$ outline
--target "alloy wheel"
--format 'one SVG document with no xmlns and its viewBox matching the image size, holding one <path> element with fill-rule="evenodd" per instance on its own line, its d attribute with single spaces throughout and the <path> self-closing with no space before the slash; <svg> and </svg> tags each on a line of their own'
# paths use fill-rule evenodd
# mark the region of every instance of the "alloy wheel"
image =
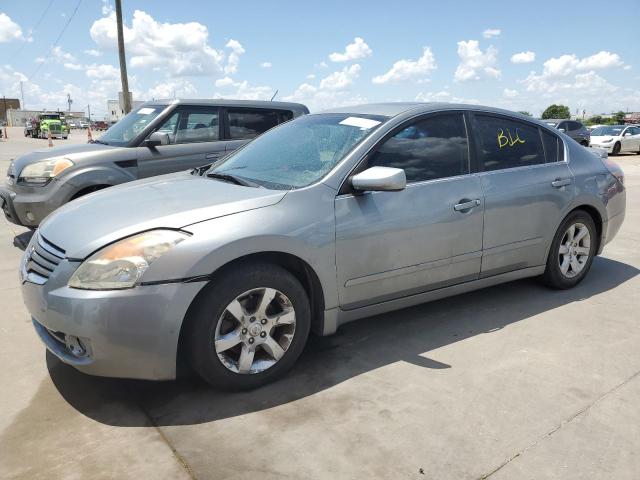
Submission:
<svg viewBox="0 0 640 480">
<path fill-rule="evenodd" d="M 240 374 L 255 374 L 266 370 L 274 365 L 284 356 L 294 338 L 296 323 L 296 315 L 292 303 L 285 294 L 275 289 L 264 287 L 250 290 L 238 296 L 227 306 L 217 322 L 214 337 L 214 347 L 217 355 L 223 365 L 230 371 Z"/>
<path fill-rule="evenodd" d="M 576 223 L 569 226 L 564 235 L 559 246 L 558 259 L 561 273 L 568 278 L 573 278 L 580 274 L 588 263 L 591 249 L 591 245 L 589 229 L 582 223 Z"/>
</svg>

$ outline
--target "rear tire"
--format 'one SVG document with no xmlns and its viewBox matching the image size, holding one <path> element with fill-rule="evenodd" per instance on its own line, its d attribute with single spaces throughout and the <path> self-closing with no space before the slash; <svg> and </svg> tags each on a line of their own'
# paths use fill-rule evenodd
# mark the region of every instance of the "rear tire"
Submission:
<svg viewBox="0 0 640 480">
<path fill-rule="evenodd" d="M 597 251 L 598 241 L 596 227 L 592 217 L 586 212 L 582 210 L 575 210 L 568 215 L 559 226 L 554 238 L 549 252 L 545 271 L 542 277 L 543 282 L 549 287 L 557 289 L 565 289 L 572 288 L 582 281 L 587 274 Z"/>
<path fill-rule="evenodd" d="M 275 264 L 256 263 L 235 266 L 223 272 L 205 288 L 191 311 L 187 333 L 188 348 L 191 366 L 202 378 L 214 387 L 227 390 L 241 390 L 252 389 L 275 380 L 283 375 L 292 367 L 304 349 L 310 329 L 311 311 L 306 291 L 297 279 L 285 269 Z M 243 355 L 251 358 L 243 362 Z"/>
</svg>

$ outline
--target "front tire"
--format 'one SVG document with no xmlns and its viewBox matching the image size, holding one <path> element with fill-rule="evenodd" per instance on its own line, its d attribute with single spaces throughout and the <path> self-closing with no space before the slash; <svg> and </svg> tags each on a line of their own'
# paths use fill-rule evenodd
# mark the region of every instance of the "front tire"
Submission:
<svg viewBox="0 0 640 480">
<path fill-rule="evenodd" d="M 621 144 L 618 142 L 616 142 L 612 150 L 612 155 L 619 155 L 619 154 L 621 150 Z"/>
<path fill-rule="evenodd" d="M 206 381 L 216 388 L 235 390 L 252 389 L 277 379 L 292 367 L 304 348 L 309 333 L 311 321 L 311 311 L 306 291 L 297 279 L 285 269 L 277 265 L 265 263 L 240 265 L 222 272 L 201 294 L 189 320 L 188 343 L 191 364 L 196 372 Z"/>
<path fill-rule="evenodd" d="M 597 231 L 592 217 L 586 212 L 582 210 L 575 210 L 566 217 L 557 230 L 549 252 L 545 271 L 542 278 L 545 284 L 552 288 L 561 289 L 572 288 L 583 280 L 590 268 L 597 249 Z"/>
</svg>

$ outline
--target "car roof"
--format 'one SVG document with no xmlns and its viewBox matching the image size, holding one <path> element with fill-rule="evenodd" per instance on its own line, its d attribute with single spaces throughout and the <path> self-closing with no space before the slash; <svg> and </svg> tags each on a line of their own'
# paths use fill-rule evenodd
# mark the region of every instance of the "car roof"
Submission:
<svg viewBox="0 0 640 480">
<path fill-rule="evenodd" d="M 284 109 L 302 113 L 308 113 L 309 111 L 305 105 L 299 103 L 289 102 L 269 101 L 247 100 L 221 99 L 160 99 L 146 102 L 145 105 L 206 105 L 232 107 L 243 107 L 266 108 Z"/>
<path fill-rule="evenodd" d="M 579 123 L 582 123 L 578 120 L 566 119 L 540 119 L 541 121 L 546 122 L 553 122 L 558 123 L 564 121 L 571 121 Z"/>
<path fill-rule="evenodd" d="M 528 121 L 539 122 L 545 122 L 513 111 L 474 104 L 469 104 L 438 102 L 390 102 L 388 103 L 379 103 L 358 105 L 341 107 L 325 110 L 317 113 L 323 114 L 334 113 L 361 115 L 378 115 L 390 117 L 394 117 L 409 112 L 418 114 L 442 110 L 462 110 L 501 114 L 520 118 Z"/>
</svg>

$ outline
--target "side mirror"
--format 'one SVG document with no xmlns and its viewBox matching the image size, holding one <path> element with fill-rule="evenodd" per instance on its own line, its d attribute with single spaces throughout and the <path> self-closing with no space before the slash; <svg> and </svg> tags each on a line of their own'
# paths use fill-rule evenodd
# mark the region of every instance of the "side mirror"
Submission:
<svg viewBox="0 0 640 480">
<path fill-rule="evenodd" d="M 561 132 L 565 132 L 565 129 L 564 128 L 560 128 L 559 131 Z"/>
<path fill-rule="evenodd" d="M 632 135 L 631 132 L 625 132 L 623 136 L 630 136 Z"/>
<path fill-rule="evenodd" d="M 154 132 L 143 142 L 146 147 L 152 148 L 163 145 L 168 145 L 170 142 L 168 133 L 158 132 Z"/>
<path fill-rule="evenodd" d="M 406 185 L 406 177 L 403 169 L 377 166 L 368 169 L 352 177 L 351 184 L 354 189 L 360 191 L 397 191 L 405 189 Z"/>
</svg>

